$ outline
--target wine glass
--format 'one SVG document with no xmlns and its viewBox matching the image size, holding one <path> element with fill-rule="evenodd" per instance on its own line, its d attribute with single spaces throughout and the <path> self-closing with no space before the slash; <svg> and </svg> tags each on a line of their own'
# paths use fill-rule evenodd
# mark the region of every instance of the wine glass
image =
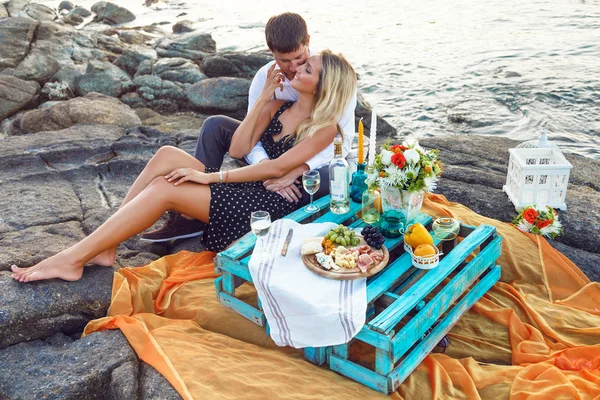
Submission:
<svg viewBox="0 0 600 400">
<path fill-rule="evenodd" d="M 266 211 L 255 211 L 251 213 L 251 229 L 255 236 L 260 239 L 261 247 L 260 259 L 263 260 L 266 254 L 264 250 L 264 237 L 268 234 L 271 224 L 271 219 L 270 214 Z"/>
<path fill-rule="evenodd" d="M 304 207 L 304 210 L 308 213 L 312 213 L 318 211 L 320 207 L 313 205 L 313 195 L 319 190 L 320 186 L 320 173 L 316 170 L 304 171 L 302 179 L 303 186 L 305 190 L 310 196 L 310 204 Z"/>
</svg>

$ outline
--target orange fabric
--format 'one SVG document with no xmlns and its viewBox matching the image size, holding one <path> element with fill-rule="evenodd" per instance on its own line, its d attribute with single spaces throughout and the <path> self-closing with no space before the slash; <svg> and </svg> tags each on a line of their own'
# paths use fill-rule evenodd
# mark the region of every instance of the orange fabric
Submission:
<svg viewBox="0 0 600 400">
<path fill-rule="evenodd" d="M 497 263 L 502 266 L 502 279 L 460 320 L 450 333 L 451 343 L 445 354 L 430 354 L 390 398 L 399 399 L 600 399 L 600 284 L 591 282 L 573 263 L 538 236 L 522 233 L 511 225 L 478 215 L 460 204 L 448 202 L 443 196 L 429 195 L 422 210 L 434 216 L 450 215 L 470 225 L 488 224 L 496 226 L 503 239 L 503 252 Z M 301 351 L 277 347 L 261 328 L 220 304 L 215 297 L 213 259 L 214 253 L 180 253 L 160 259 L 143 268 L 125 268 L 115 273 L 112 303 L 107 317 L 89 322 L 84 335 L 107 329 L 121 329 L 141 359 L 152 365 L 165 376 L 185 399 L 221 398 L 276 399 L 373 398 L 386 397 L 323 367 L 317 367 L 303 360 Z M 256 301 L 256 292 L 247 284 L 238 289 L 240 297 L 251 303 Z M 352 352 L 357 357 L 367 357 L 365 349 L 357 345 Z"/>
</svg>

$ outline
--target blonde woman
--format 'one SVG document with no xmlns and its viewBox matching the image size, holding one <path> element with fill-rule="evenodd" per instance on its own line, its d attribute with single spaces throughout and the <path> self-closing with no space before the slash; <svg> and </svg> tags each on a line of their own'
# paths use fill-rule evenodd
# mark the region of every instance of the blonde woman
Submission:
<svg viewBox="0 0 600 400">
<path fill-rule="evenodd" d="M 309 57 L 306 63 L 298 67 L 291 84 L 300 93 L 296 103 L 270 99 L 274 90 L 281 87 L 282 72 L 272 68 L 260 97 L 233 136 L 230 151 L 230 156 L 241 158 L 260 141 L 270 158 L 255 165 L 224 172 L 212 170 L 182 150 L 169 146 L 159 149 L 136 180 L 125 197 L 119 210 L 89 236 L 67 249 L 29 268 L 12 267 L 12 277 L 22 283 L 53 278 L 74 281 L 81 278 L 84 265 L 91 264 L 110 266 L 114 263 L 118 244 L 151 226 L 168 210 L 176 211 L 207 223 L 206 246 L 208 250 L 220 251 L 250 230 L 250 215 L 252 211 L 267 210 L 275 221 L 298 208 L 299 204 L 289 202 L 277 193 L 266 190 L 262 181 L 280 177 L 307 161 L 331 144 L 339 129 L 337 122 L 356 90 L 356 75 L 352 67 L 343 57 L 326 50 L 317 55 Z"/>
</svg>

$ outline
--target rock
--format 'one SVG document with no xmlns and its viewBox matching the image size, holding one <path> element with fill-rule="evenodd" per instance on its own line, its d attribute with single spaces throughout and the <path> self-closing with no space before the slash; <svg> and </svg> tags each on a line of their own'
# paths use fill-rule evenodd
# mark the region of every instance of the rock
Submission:
<svg viewBox="0 0 600 400">
<path fill-rule="evenodd" d="M 0 19 L 3 18 L 7 17 L 9 16 L 8 11 L 3 4 L 0 3 Z"/>
<path fill-rule="evenodd" d="M 151 62 L 157 58 L 156 52 L 155 50 L 140 46 L 133 49 L 128 49 L 120 56 L 115 60 L 114 64 L 118 67 L 132 75 L 136 74 L 136 72 L 141 63 L 145 61 Z"/>
<path fill-rule="evenodd" d="M 231 76 L 236 76 L 240 74 L 239 69 L 230 61 L 227 58 L 215 56 L 215 57 L 205 57 L 202 63 L 202 68 L 208 77 Z"/>
<path fill-rule="evenodd" d="M 61 69 L 61 65 L 56 59 L 49 55 L 43 53 L 36 49 L 33 49 L 27 56 L 16 68 L 14 75 L 16 77 L 25 80 L 34 80 L 41 84 L 43 84 L 57 72 Z"/>
<path fill-rule="evenodd" d="M 185 105 L 186 101 L 186 94 L 182 84 L 164 80 L 157 76 L 145 75 L 134 77 L 134 84 L 137 89 L 137 96 L 126 96 L 122 97 L 122 101 L 133 107 L 148 107 L 160 112 L 175 112 L 179 110 L 180 104 Z"/>
<path fill-rule="evenodd" d="M 69 13 L 63 17 L 63 21 L 68 24 L 75 26 L 76 26 L 84 22 L 84 18 L 80 15 L 71 12 Z"/>
<path fill-rule="evenodd" d="M 4 3 L 8 12 L 10 17 L 18 17 L 20 12 L 21 12 L 26 5 L 28 5 L 30 0 L 11 0 L 9 1 Z"/>
<path fill-rule="evenodd" d="M 229 115 L 238 115 L 246 113 L 248 104 L 248 92 L 251 81 L 246 79 L 220 77 L 222 78 L 212 78 L 199 81 L 187 89 L 187 95 L 191 103 L 193 108 L 199 111 L 215 113 L 223 112 Z"/>
<path fill-rule="evenodd" d="M 122 127 L 132 127 L 140 125 L 140 120 L 130 108 L 119 101 L 96 93 L 92 93 L 80 98 L 75 98 L 44 110 L 37 110 L 31 111 L 24 115 L 21 120 L 21 129 L 30 133 L 61 129 L 71 126 L 78 123 L 99 124 L 107 124 L 116 125 Z"/>
<path fill-rule="evenodd" d="M 139 390 L 138 387 L 138 382 L 139 366 L 137 360 L 131 360 L 112 370 L 109 393 L 112 399 L 133 399 L 137 398 Z"/>
<path fill-rule="evenodd" d="M 29 82 L 10 76 L 0 75 L 0 120 L 1 120 L 13 114 L 24 107 L 33 100 L 40 90 L 39 84 L 35 82 Z"/>
<path fill-rule="evenodd" d="M 21 12 L 19 12 L 18 16 L 23 17 L 28 17 L 40 21 L 53 21 L 58 17 L 54 10 L 44 5 L 36 3 L 27 3 L 23 8 Z"/>
<path fill-rule="evenodd" d="M 197 64 L 183 58 L 162 58 L 155 62 L 149 61 L 141 62 L 135 74 L 135 77 L 146 75 L 157 75 L 162 79 L 177 82 L 193 84 L 208 77 L 203 74 Z"/>
<path fill-rule="evenodd" d="M 74 97 L 74 95 L 69 86 L 67 82 L 62 81 L 60 82 L 50 82 L 46 83 L 41 92 L 45 99 L 50 100 L 67 100 Z"/>
<path fill-rule="evenodd" d="M 142 45 L 152 40 L 152 36 L 144 34 L 145 33 L 129 30 L 118 30 L 117 33 L 120 39 L 125 43 L 137 45 Z"/>
<path fill-rule="evenodd" d="M 268 52 L 252 52 L 248 53 L 242 52 L 226 52 L 219 54 L 219 56 L 225 58 L 235 65 L 239 72 L 243 77 L 251 79 L 255 75 L 257 71 L 273 59 L 272 55 Z"/>
<path fill-rule="evenodd" d="M 184 20 L 178 22 L 173 25 L 172 30 L 175 33 L 184 33 L 193 32 L 194 30 L 193 26 L 193 22 L 188 20 Z"/>
<path fill-rule="evenodd" d="M 119 393 L 136 393 L 139 370 L 137 356 L 120 330 L 109 330 L 92 334 L 83 338 L 61 346 L 55 346 L 43 341 L 36 341 L 13 346 L 2 351 L 3 362 L 0 366 L 0 392 L 9 398 L 52 399 L 58 398 L 71 400 L 80 399 L 118 399 L 110 396 Z M 129 379 L 122 379 L 124 371 L 119 370 L 120 366 L 133 375 Z M 14 371 L 23 371 L 19 379 L 14 379 Z M 120 383 L 126 383 L 129 387 L 115 387 Z"/>
<path fill-rule="evenodd" d="M 156 48 L 157 52 L 160 57 L 180 57 L 190 59 L 196 61 L 200 61 L 216 51 L 216 44 L 211 35 L 207 34 L 193 32 L 188 34 L 173 36 L 175 37 L 160 39 L 157 43 Z"/>
<path fill-rule="evenodd" d="M 36 30 L 40 23 L 29 18 L 14 17 L 16 18 L 8 18 L 0 19 L 0 43 L 3 43 L 0 47 L 0 70 L 6 68 L 15 68 L 25 58 L 28 52 Z"/>
<path fill-rule="evenodd" d="M 70 90 L 75 94 L 75 79 L 79 76 L 85 74 L 87 66 L 85 65 L 76 65 L 72 66 L 65 67 L 60 70 L 49 79 L 49 82 L 64 82 L 68 84 Z"/>
<path fill-rule="evenodd" d="M 132 88 L 132 82 L 130 76 L 124 71 L 115 65 L 107 62 L 95 61 L 89 61 L 85 74 L 75 78 L 75 90 L 78 95 L 83 96 L 89 93 L 94 92 L 104 94 L 108 96 L 117 97 L 128 91 Z"/>
<path fill-rule="evenodd" d="M 116 54 L 122 54 L 125 49 L 124 45 L 118 37 L 113 37 L 101 34 L 96 36 L 98 43 L 99 47 L 106 50 L 111 53 Z"/>
<path fill-rule="evenodd" d="M 80 7 L 79 6 L 75 8 L 68 14 L 78 15 L 84 18 L 86 18 L 92 15 L 92 13 L 88 10 L 86 8 Z"/>
<path fill-rule="evenodd" d="M 135 15 L 130 11 L 113 3 L 107 2 L 100 2 L 92 5 L 92 11 L 96 13 L 95 21 L 105 23 L 111 25 L 124 24 L 122 23 L 130 22 L 136 19 Z"/>
<path fill-rule="evenodd" d="M 58 11 L 60 12 L 63 10 L 65 10 L 70 11 L 74 9 L 74 4 L 69 1 L 65 0 L 61 2 L 58 7 Z"/>
<path fill-rule="evenodd" d="M 363 117 L 363 122 L 365 130 L 365 134 L 368 135 L 370 131 L 371 118 L 372 112 L 372 108 L 364 98 L 361 93 L 358 93 L 357 100 L 357 105 L 355 111 L 355 124 L 358 124 L 358 120 Z M 377 119 L 377 137 L 394 137 L 398 131 L 382 118 L 378 116 Z"/>
</svg>

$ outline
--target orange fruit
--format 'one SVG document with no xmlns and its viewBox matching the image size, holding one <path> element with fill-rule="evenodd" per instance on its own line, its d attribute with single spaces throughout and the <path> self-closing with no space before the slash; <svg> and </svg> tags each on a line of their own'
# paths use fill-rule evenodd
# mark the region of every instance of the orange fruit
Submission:
<svg viewBox="0 0 600 400">
<path fill-rule="evenodd" d="M 427 165 L 424 167 L 424 171 L 427 173 L 431 173 L 432 169 L 433 168 L 429 165 Z"/>
<path fill-rule="evenodd" d="M 422 257 L 430 257 L 435 256 L 436 252 L 436 251 L 435 247 L 429 244 L 421 244 L 413 251 L 414 255 Z"/>
</svg>

